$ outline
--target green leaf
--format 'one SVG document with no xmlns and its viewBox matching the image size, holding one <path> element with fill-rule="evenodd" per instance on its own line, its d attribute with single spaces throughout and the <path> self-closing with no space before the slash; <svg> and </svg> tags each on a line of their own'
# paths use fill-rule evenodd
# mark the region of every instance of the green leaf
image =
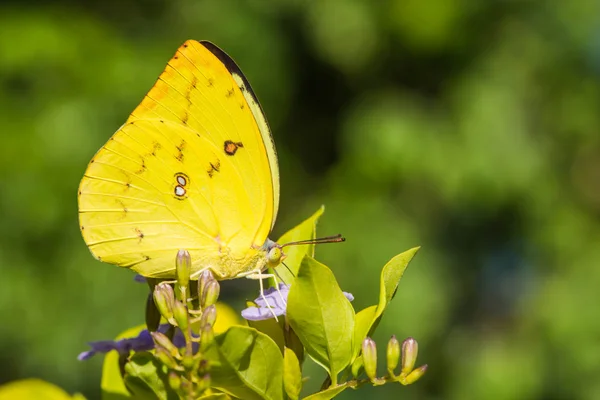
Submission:
<svg viewBox="0 0 600 400">
<path fill-rule="evenodd" d="M 377 311 L 378 317 L 382 315 L 385 309 L 396 293 L 400 281 L 409 263 L 421 247 L 415 247 L 400 254 L 392 258 L 384 267 L 381 274 L 380 283 L 380 298 Z"/>
<path fill-rule="evenodd" d="M 211 371 L 212 385 L 222 391 L 243 399 L 267 399 L 278 400 L 283 397 L 282 381 L 283 377 L 283 357 L 278 347 L 270 337 L 252 328 L 241 326 L 233 326 L 229 330 L 215 338 L 220 359 L 220 364 L 215 364 Z"/>
<path fill-rule="evenodd" d="M 102 369 L 101 389 L 102 391 L 102 400 L 118 400 L 131 398 L 131 395 L 124 383 L 119 364 L 119 353 L 116 351 L 110 351 L 105 356 Z M 127 338 L 133 338 L 138 336 L 140 332 L 147 327 L 144 325 L 139 325 L 123 332 L 117 336 L 116 340 Z"/>
<path fill-rule="evenodd" d="M 214 394 L 210 394 L 199 397 L 197 400 L 230 400 L 231 398 L 230 396 L 224 393 L 212 393 Z"/>
<path fill-rule="evenodd" d="M 23 399 L 56 400 L 65 400 L 84 399 L 83 395 L 77 394 L 71 396 L 61 388 L 51 383 L 35 378 L 30 378 L 14 381 L 0 386 L 0 399 Z"/>
<path fill-rule="evenodd" d="M 309 396 L 304 398 L 303 400 L 329 400 L 333 398 L 342 392 L 350 386 L 348 382 L 332 387 L 331 387 L 326 390 L 315 393 Z"/>
<path fill-rule="evenodd" d="M 358 355 L 361 349 L 362 342 L 369 334 L 372 326 L 377 317 L 377 305 L 373 305 L 364 309 L 357 313 L 355 318 L 354 341 L 354 348 L 352 360 L 354 360 Z"/>
<path fill-rule="evenodd" d="M 337 374 L 345 368 L 351 361 L 354 326 L 354 311 L 350 303 L 339 287 L 332 272 L 324 265 L 318 262 L 309 256 L 305 256 L 302 262 L 295 282 L 291 287 L 288 299 L 287 317 L 291 326 L 300 339 L 309 355 L 329 372 L 334 386 L 337 382 Z"/>
<path fill-rule="evenodd" d="M 248 320 L 247 322 L 249 326 L 267 335 L 276 343 L 280 350 L 281 354 L 283 354 L 285 343 L 284 334 L 282 325 L 284 320 L 280 319 L 278 322 L 274 318 L 270 318 L 265 320 L 254 321 Z"/>
<path fill-rule="evenodd" d="M 354 335 L 354 340 L 353 361 L 358 355 L 364 338 L 371 335 L 377 326 L 387 306 L 395 295 L 400 281 L 409 263 L 418 251 L 420 247 L 415 247 L 400 254 L 394 257 L 383 267 L 380 278 L 380 293 L 378 305 L 373 305 L 362 310 L 356 315 L 356 319 Z"/>
<path fill-rule="evenodd" d="M 125 366 L 125 383 L 128 389 L 133 393 L 133 397 L 141 399 L 150 398 L 157 398 L 161 400 L 174 399 L 179 398 L 168 386 L 166 374 L 162 370 L 163 365 L 149 352 L 138 352 L 133 355 Z"/>
<path fill-rule="evenodd" d="M 314 244 L 304 245 L 290 246 L 285 248 L 286 257 L 285 262 L 288 268 L 292 271 L 293 275 L 282 265 L 277 268 L 277 271 L 286 284 L 292 284 L 294 280 L 304 256 L 307 255 L 314 257 Z M 324 213 L 324 206 L 321 206 L 313 215 L 281 236 L 277 242 L 281 245 L 292 242 L 301 240 L 314 239 L 316 236 L 316 225 L 319 218 Z"/>
<path fill-rule="evenodd" d="M 302 378 L 300 364 L 298 359 L 294 351 L 286 347 L 284 354 L 283 379 L 285 392 L 291 400 L 298 400 L 302 386 Z"/>
</svg>

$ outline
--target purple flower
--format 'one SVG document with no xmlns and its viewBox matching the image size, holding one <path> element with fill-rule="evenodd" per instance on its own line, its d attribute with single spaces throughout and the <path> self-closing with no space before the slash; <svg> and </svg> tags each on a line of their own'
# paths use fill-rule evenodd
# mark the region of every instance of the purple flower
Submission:
<svg viewBox="0 0 600 400">
<path fill-rule="evenodd" d="M 255 321 L 273 318 L 273 315 L 280 316 L 285 314 L 287 298 L 289 294 L 289 286 L 280 282 L 279 287 L 281 295 L 280 297 L 275 287 L 271 287 L 264 291 L 264 296 L 268 302 L 260 295 L 254 302 L 258 307 L 252 306 L 242 310 L 241 314 L 244 319 Z M 270 307 L 267 306 L 267 302 Z"/>
<path fill-rule="evenodd" d="M 129 338 L 113 341 L 109 340 L 92 342 L 88 343 L 91 348 L 92 349 L 78 354 L 78 360 L 82 361 L 90 358 L 98 353 L 107 353 L 112 350 L 117 350 L 117 352 L 123 355 L 128 355 L 132 351 L 136 352 L 141 351 L 146 351 L 154 349 L 155 345 L 152 337 L 149 331 L 145 329 L 141 331 L 137 337 L 133 338 Z M 173 339 L 173 342 L 176 347 L 185 347 L 185 340 L 183 335 L 180 330 L 176 329 Z M 158 332 L 166 333 L 172 325 L 166 324 L 161 324 L 158 329 Z"/>
<path fill-rule="evenodd" d="M 290 286 L 282 283 L 279 283 L 279 289 L 280 295 L 274 287 L 271 287 L 264 291 L 264 296 L 267 300 L 266 303 L 262 296 L 260 296 L 253 301 L 257 307 L 252 306 L 242 310 L 241 314 L 244 319 L 253 321 L 264 320 L 278 316 L 285 315 L 287 303 L 287 298 L 289 294 Z M 347 292 L 343 292 L 345 296 L 349 301 L 353 301 L 354 299 L 353 295 Z"/>
</svg>

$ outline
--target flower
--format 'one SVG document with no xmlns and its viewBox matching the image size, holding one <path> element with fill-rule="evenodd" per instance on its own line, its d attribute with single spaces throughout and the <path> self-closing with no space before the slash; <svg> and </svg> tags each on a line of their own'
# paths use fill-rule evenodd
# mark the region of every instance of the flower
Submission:
<svg viewBox="0 0 600 400">
<path fill-rule="evenodd" d="M 271 287 L 264 291 L 264 299 L 262 295 L 253 301 L 257 306 L 251 306 L 241 311 L 241 314 L 244 319 L 254 321 L 270 319 L 274 317 L 274 315 L 278 316 L 285 315 L 287 303 L 287 298 L 289 294 L 290 286 L 282 283 L 279 283 L 279 294 L 275 287 Z M 353 301 L 354 299 L 353 295 L 347 292 L 343 292 L 345 296 L 349 301 Z"/>
<path fill-rule="evenodd" d="M 88 343 L 92 350 L 84 351 L 78 355 L 78 360 L 82 361 L 90 358 L 99 353 L 107 353 L 112 350 L 116 350 L 119 354 L 127 355 L 132 351 L 136 352 L 141 351 L 146 351 L 154 349 L 155 345 L 151 333 L 145 329 L 140 332 L 138 336 L 134 338 L 129 338 L 113 341 L 109 340 L 90 342 Z M 180 347 L 185 347 L 185 339 L 181 331 L 177 329 L 172 340 L 175 346 Z M 161 324 L 158 329 L 158 332 L 165 333 L 168 331 L 171 326 L 170 324 Z"/>
</svg>

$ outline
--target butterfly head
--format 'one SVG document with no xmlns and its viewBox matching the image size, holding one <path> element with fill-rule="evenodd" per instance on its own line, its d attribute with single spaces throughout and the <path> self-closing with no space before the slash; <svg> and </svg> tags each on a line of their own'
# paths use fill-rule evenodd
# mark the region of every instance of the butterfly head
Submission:
<svg viewBox="0 0 600 400">
<path fill-rule="evenodd" d="M 263 246 L 263 250 L 266 254 L 267 266 L 269 268 L 274 268 L 278 266 L 287 256 L 283 251 L 283 246 L 267 238 Z"/>
<path fill-rule="evenodd" d="M 261 297 L 266 304 L 269 304 L 263 291 L 262 279 L 267 278 L 272 278 L 274 281 L 275 287 L 281 298 L 283 304 L 285 305 L 286 301 L 282 296 L 279 288 L 279 284 L 276 279 L 277 276 L 283 281 L 275 269 L 279 264 L 283 264 L 294 277 L 294 274 L 284 262 L 282 261 L 287 257 L 283 250 L 284 247 L 294 245 L 304 245 L 341 242 L 346 240 L 340 235 L 336 235 L 327 237 L 289 242 L 281 245 L 267 238 L 261 249 L 262 257 L 262 266 L 264 267 L 273 269 L 273 273 L 264 274 L 262 273 L 263 269 L 256 270 L 251 275 L 247 275 L 248 278 L 257 279 L 261 279 Z M 269 307 L 271 313 L 277 322 L 277 314 Z"/>
</svg>

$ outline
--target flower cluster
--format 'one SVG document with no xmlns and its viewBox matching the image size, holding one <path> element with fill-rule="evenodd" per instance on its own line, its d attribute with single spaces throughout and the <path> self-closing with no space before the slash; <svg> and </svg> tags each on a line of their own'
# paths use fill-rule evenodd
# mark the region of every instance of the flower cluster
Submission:
<svg viewBox="0 0 600 400">
<path fill-rule="evenodd" d="M 189 398 L 197 398 L 210 388 L 210 366 L 205 354 L 214 341 L 214 334 L 213 327 L 216 320 L 216 303 L 219 296 L 220 286 L 210 271 L 203 271 L 197 286 L 198 290 L 194 300 L 189 295 L 189 289 L 191 262 L 189 252 L 182 250 L 177 255 L 176 264 L 177 280 L 173 287 L 171 283 L 162 282 L 155 286 L 153 293 L 154 304 L 162 317 L 168 321 L 170 325 L 179 331 L 183 338 L 183 343 L 174 336 L 170 337 L 159 330 L 151 333 L 155 346 L 154 355 L 168 370 L 168 380 L 170 388 L 182 397 Z"/>
<path fill-rule="evenodd" d="M 169 387 L 183 398 L 196 398 L 209 389 L 211 381 L 209 372 L 210 366 L 205 354 L 214 341 L 213 327 L 216 320 L 216 303 L 219 296 L 220 286 L 210 271 L 204 271 L 200 277 L 197 286 L 197 293 L 190 297 L 190 271 L 191 261 L 189 252 L 180 250 L 176 259 L 177 280 L 173 282 L 160 282 L 154 286 L 149 306 L 150 314 L 157 311 L 158 319 L 153 317 L 147 318 L 148 329 L 142 330 L 137 337 L 111 341 L 90 342 L 91 350 L 83 352 L 78 356 L 79 360 L 85 360 L 98 353 L 106 353 L 115 349 L 122 357 L 127 357 L 132 353 L 152 351 L 154 356 L 168 371 L 167 375 Z M 155 330 L 149 320 L 160 321 L 161 318 L 169 322 L 158 325 Z M 135 281 L 146 282 L 145 278 L 137 276 Z"/>
</svg>

